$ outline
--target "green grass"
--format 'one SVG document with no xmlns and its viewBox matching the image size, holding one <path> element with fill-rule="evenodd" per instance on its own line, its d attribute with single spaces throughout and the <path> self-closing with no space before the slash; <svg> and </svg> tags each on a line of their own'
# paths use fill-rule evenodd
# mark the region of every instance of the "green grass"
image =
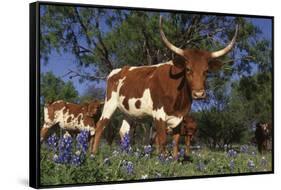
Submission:
<svg viewBox="0 0 281 190">
<path fill-rule="evenodd" d="M 103 144 L 98 155 L 93 160 L 88 154 L 85 161 L 81 166 L 75 166 L 68 164 L 57 164 L 52 161 L 53 153 L 47 150 L 45 146 L 42 146 L 41 151 L 41 185 L 56 185 L 82 183 L 88 183 L 114 181 L 131 180 L 172 177 L 191 176 L 213 175 L 226 174 L 232 174 L 254 172 L 261 172 L 272 171 L 272 160 L 270 151 L 264 155 L 256 154 L 252 154 L 252 152 L 257 152 L 256 147 L 249 147 L 248 153 L 238 153 L 236 157 L 229 157 L 225 151 L 213 151 L 206 149 L 197 150 L 192 152 L 192 162 L 183 162 L 172 160 L 161 162 L 155 152 L 155 151 L 148 157 L 142 155 L 141 157 L 136 156 L 134 152 L 130 154 L 123 153 L 113 154 L 114 151 L 119 150 L 119 147 L 115 146 L 110 147 L 110 146 Z M 128 174 L 122 164 L 124 159 L 133 163 L 133 170 L 132 174 Z M 249 160 L 253 161 L 255 166 L 253 168 L 249 168 L 248 164 Z M 234 163 L 234 167 L 231 170 L 230 163 L 232 159 Z M 109 158 L 109 163 L 104 163 L 104 158 Z M 138 148 L 142 151 L 142 147 Z"/>
</svg>

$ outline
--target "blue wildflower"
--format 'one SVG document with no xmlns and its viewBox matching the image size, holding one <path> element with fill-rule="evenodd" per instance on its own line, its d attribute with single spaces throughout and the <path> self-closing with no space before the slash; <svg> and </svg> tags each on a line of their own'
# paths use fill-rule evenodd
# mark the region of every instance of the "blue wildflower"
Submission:
<svg viewBox="0 0 281 190">
<path fill-rule="evenodd" d="M 104 165 L 110 165 L 111 163 L 111 162 L 109 158 L 105 158 L 103 162 Z"/>
<path fill-rule="evenodd" d="M 249 147 L 246 145 L 242 145 L 240 148 L 240 152 L 243 153 L 248 153 Z"/>
<path fill-rule="evenodd" d="M 179 156 L 182 157 L 184 157 L 185 153 L 185 152 L 184 148 L 181 148 L 179 152 Z"/>
<path fill-rule="evenodd" d="M 230 169 L 231 173 L 233 173 L 235 166 L 234 160 L 231 160 L 229 164 Z"/>
<path fill-rule="evenodd" d="M 120 146 L 121 144 L 121 150 L 124 152 L 129 153 L 130 149 L 130 138 L 129 133 L 126 133 L 121 141 Z"/>
<path fill-rule="evenodd" d="M 141 156 L 140 149 L 139 151 L 138 147 L 134 153 L 134 156 L 138 158 Z"/>
<path fill-rule="evenodd" d="M 54 153 L 57 149 L 58 142 L 59 138 L 57 136 L 55 132 L 54 134 L 53 134 L 47 138 L 46 144 L 47 142 L 47 147 L 48 149 L 54 151 Z"/>
<path fill-rule="evenodd" d="M 198 162 L 196 168 L 197 166 L 197 170 L 202 171 L 205 169 L 205 166 L 203 162 L 200 161 Z"/>
<path fill-rule="evenodd" d="M 133 172 L 134 166 L 133 168 L 133 164 L 130 160 L 128 163 L 127 161 L 127 167 L 126 165 L 127 172 L 130 176 Z"/>
<path fill-rule="evenodd" d="M 230 157 L 236 157 L 237 156 L 237 152 L 235 151 L 236 150 L 230 149 L 227 154 L 229 158 Z"/>
<path fill-rule="evenodd" d="M 59 140 L 59 148 L 58 157 L 55 159 L 53 160 L 57 163 L 66 164 L 70 162 L 71 161 L 72 147 L 72 138 L 67 132 L 63 137 L 63 138 Z"/>
<path fill-rule="evenodd" d="M 77 143 L 76 146 L 78 150 L 81 150 L 85 155 L 88 149 L 88 145 L 89 131 L 85 130 L 84 130 L 78 134 L 76 138 Z"/>
<path fill-rule="evenodd" d="M 262 157 L 261 161 L 261 165 L 264 167 L 266 167 L 267 163 L 267 159 L 266 161 L 265 157 Z"/>
<path fill-rule="evenodd" d="M 160 154 L 158 157 L 158 158 L 162 164 L 163 163 L 165 162 L 165 158 L 164 154 Z"/>
<path fill-rule="evenodd" d="M 252 170 L 256 167 L 255 166 L 254 161 L 253 161 L 249 159 L 248 161 L 248 165 L 247 163 L 249 169 Z"/>
<path fill-rule="evenodd" d="M 168 162 L 173 160 L 173 158 L 174 157 L 170 156 L 166 158 L 167 163 Z"/>
<path fill-rule="evenodd" d="M 130 161 L 123 160 L 122 163 L 122 167 L 126 172 L 129 176 L 130 175 L 133 173 L 134 167 L 132 162 Z"/>
<path fill-rule="evenodd" d="M 116 150 L 114 150 L 112 154 L 114 157 L 118 156 L 119 152 Z"/>
<path fill-rule="evenodd" d="M 73 156 L 72 154 L 71 164 L 77 166 L 81 165 L 83 162 L 84 158 L 83 154 L 74 154 Z"/>
<path fill-rule="evenodd" d="M 146 145 L 148 146 L 144 146 L 144 154 L 145 154 L 149 155 L 152 151 L 152 146 L 150 145 Z"/>
</svg>

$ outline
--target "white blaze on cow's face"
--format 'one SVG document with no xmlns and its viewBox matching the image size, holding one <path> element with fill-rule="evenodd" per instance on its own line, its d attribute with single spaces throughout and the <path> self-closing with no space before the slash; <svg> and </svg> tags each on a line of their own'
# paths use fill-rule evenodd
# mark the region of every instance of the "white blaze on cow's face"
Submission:
<svg viewBox="0 0 281 190">
<path fill-rule="evenodd" d="M 192 52 L 188 52 L 189 59 L 186 58 L 185 66 L 186 74 L 186 78 L 188 82 L 191 89 L 191 94 L 193 99 L 202 99 L 206 98 L 206 93 L 205 86 L 206 78 L 208 70 L 208 58 L 204 53 L 195 51 L 190 51 Z"/>
</svg>

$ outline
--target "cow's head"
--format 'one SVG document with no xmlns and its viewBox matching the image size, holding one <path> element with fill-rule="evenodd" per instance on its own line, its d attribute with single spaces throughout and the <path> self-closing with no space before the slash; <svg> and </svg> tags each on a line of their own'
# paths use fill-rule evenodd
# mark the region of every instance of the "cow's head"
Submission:
<svg viewBox="0 0 281 190">
<path fill-rule="evenodd" d="M 87 106 L 87 114 L 89 117 L 93 117 L 100 114 L 101 110 L 101 107 L 103 103 L 98 100 L 94 100 L 90 102 L 89 102 Z"/>
<path fill-rule="evenodd" d="M 177 63 L 185 72 L 186 77 L 189 85 L 191 89 L 192 97 L 194 99 L 201 99 L 206 97 L 205 84 L 207 72 L 211 71 L 215 71 L 219 69 L 224 64 L 215 58 L 217 58 L 224 55 L 230 51 L 234 45 L 237 36 L 238 30 L 238 26 L 236 26 L 236 30 L 234 36 L 229 44 L 224 48 L 220 50 L 214 52 L 204 51 L 206 50 L 184 49 L 178 48 L 168 41 L 162 29 L 162 15 L 160 18 L 160 32 L 161 38 L 165 44 L 168 48 L 179 56 Z"/>
</svg>

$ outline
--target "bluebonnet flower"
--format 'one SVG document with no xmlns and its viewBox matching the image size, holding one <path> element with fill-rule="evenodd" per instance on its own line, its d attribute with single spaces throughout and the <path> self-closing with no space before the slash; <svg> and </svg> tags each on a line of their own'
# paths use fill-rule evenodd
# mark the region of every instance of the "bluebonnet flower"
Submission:
<svg viewBox="0 0 281 190">
<path fill-rule="evenodd" d="M 77 143 L 76 145 L 77 149 L 82 151 L 82 153 L 86 154 L 86 153 L 88 149 L 88 145 L 89 131 L 85 130 L 84 130 L 78 134 L 76 138 Z"/>
<path fill-rule="evenodd" d="M 230 169 L 231 173 L 233 173 L 235 165 L 234 160 L 231 160 L 229 164 Z"/>
<path fill-rule="evenodd" d="M 179 156 L 182 157 L 184 157 L 185 153 L 185 149 L 183 148 L 181 148 L 179 152 Z"/>
<path fill-rule="evenodd" d="M 163 163 L 165 162 L 165 156 L 162 154 L 161 153 L 158 157 L 158 158 L 162 164 Z"/>
<path fill-rule="evenodd" d="M 55 132 L 54 134 L 53 134 L 47 138 L 47 141 L 46 141 L 48 149 L 54 151 L 58 150 L 57 149 L 58 142 L 59 138 L 57 136 Z"/>
<path fill-rule="evenodd" d="M 56 154 L 54 154 L 53 159 L 53 160 L 55 163 L 58 159 L 58 155 Z"/>
<path fill-rule="evenodd" d="M 228 146 L 227 144 L 224 144 L 224 149 L 227 150 Z"/>
<path fill-rule="evenodd" d="M 103 162 L 104 165 L 110 165 L 110 163 L 111 163 L 109 158 L 105 158 Z"/>
<path fill-rule="evenodd" d="M 152 151 L 152 146 L 150 145 L 146 145 L 148 146 L 144 146 L 144 154 L 145 154 L 149 155 Z"/>
<path fill-rule="evenodd" d="M 120 143 L 121 147 L 121 150 L 124 152 L 128 153 L 130 150 L 130 138 L 129 133 L 126 133 L 121 141 L 121 145 Z"/>
<path fill-rule="evenodd" d="M 141 156 L 140 150 L 137 148 L 138 149 L 134 152 L 134 156 L 138 158 Z"/>
<path fill-rule="evenodd" d="M 261 162 L 261 164 L 264 168 L 267 164 L 267 159 L 266 161 L 265 157 L 262 157 Z"/>
<path fill-rule="evenodd" d="M 54 159 L 55 162 L 58 163 L 64 164 L 69 163 L 71 159 L 72 149 L 72 137 L 67 133 L 63 136 L 64 137 L 60 139 L 59 144 L 59 152 L 57 157 L 55 158 Z"/>
<path fill-rule="evenodd" d="M 174 157 L 170 156 L 166 158 L 167 163 L 168 162 L 173 160 L 173 158 Z"/>
<path fill-rule="evenodd" d="M 119 152 L 116 150 L 114 150 L 112 154 L 114 157 L 117 156 L 118 156 Z"/>
<path fill-rule="evenodd" d="M 247 163 L 249 169 L 252 170 L 253 170 L 255 166 L 254 161 L 253 161 L 249 159 L 248 161 L 248 165 Z"/>
<path fill-rule="evenodd" d="M 205 166 L 203 162 L 200 161 L 198 162 L 196 168 L 197 166 L 197 170 L 202 171 L 205 169 Z"/>
<path fill-rule="evenodd" d="M 127 167 L 126 165 L 127 172 L 129 175 L 133 173 L 133 168 L 134 170 L 133 164 L 130 160 L 128 163 L 127 161 Z"/>
<path fill-rule="evenodd" d="M 236 150 L 230 149 L 227 154 L 229 158 L 230 157 L 236 157 L 237 156 L 237 152 L 235 151 Z"/>
<path fill-rule="evenodd" d="M 131 175 L 133 173 L 134 167 L 132 162 L 130 161 L 123 160 L 122 163 L 122 167 L 126 172 L 127 174 Z"/>
<path fill-rule="evenodd" d="M 173 148 L 173 144 L 175 144 L 174 140 L 172 143 L 167 144 L 167 149 L 169 150 Z"/>
<path fill-rule="evenodd" d="M 242 145 L 240 148 L 240 152 L 243 153 L 248 153 L 249 147 L 246 145 Z"/>
<path fill-rule="evenodd" d="M 80 155 L 74 154 L 73 156 L 72 154 L 71 163 L 73 165 L 78 166 L 82 164 L 83 162 L 83 157 L 80 153 Z"/>
</svg>

